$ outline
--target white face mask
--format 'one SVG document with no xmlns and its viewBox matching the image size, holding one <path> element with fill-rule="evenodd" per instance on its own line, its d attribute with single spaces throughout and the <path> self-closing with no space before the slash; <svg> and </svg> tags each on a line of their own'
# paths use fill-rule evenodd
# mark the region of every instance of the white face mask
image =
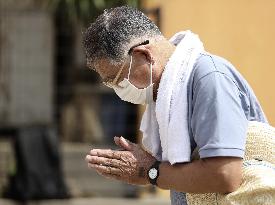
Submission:
<svg viewBox="0 0 275 205">
<path fill-rule="evenodd" d="M 118 96 L 123 100 L 135 104 L 148 104 L 153 101 L 153 92 L 152 73 L 152 62 L 150 65 L 150 84 L 148 87 L 140 89 L 133 85 L 129 80 L 131 70 L 132 62 L 132 57 L 131 55 L 130 64 L 127 80 L 126 78 L 118 84 L 120 86 L 114 86 L 113 88 Z"/>
</svg>

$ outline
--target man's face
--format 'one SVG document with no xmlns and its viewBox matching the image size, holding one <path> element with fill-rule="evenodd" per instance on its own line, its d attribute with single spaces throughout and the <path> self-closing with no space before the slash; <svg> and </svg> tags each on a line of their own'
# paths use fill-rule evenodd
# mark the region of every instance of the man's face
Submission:
<svg viewBox="0 0 275 205">
<path fill-rule="evenodd" d="M 148 62 L 147 58 L 140 52 L 134 52 L 132 55 L 132 60 L 131 71 L 130 68 L 130 55 L 128 58 L 124 63 L 118 66 L 112 66 L 112 64 L 107 60 L 99 60 L 97 64 L 96 71 L 100 76 L 101 77 L 103 82 L 109 83 L 114 82 L 116 86 L 125 78 L 127 79 L 129 73 L 129 81 L 138 88 L 144 88 L 150 85 L 150 62 Z"/>
</svg>

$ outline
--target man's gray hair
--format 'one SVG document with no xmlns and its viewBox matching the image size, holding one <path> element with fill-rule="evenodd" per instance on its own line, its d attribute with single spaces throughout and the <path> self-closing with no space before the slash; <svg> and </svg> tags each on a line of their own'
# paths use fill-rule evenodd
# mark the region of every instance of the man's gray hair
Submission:
<svg viewBox="0 0 275 205">
<path fill-rule="evenodd" d="M 128 54 L 129 49 L 136 43 L 141 43 L 141 41 L 148 40 L 157 36 L 162 36 L 162 35 L 158 27 L 144 14 L 136 8 L 132 8 L 128 6 L 121 6 L 123 7 L 118 7 L 104 10 L 103 14 L 97 17 L 94 23 L 91 24 L 88 29 L 84 32 L 83 39 L 83 43 L 86 53 L 87 59 L 93 67 L 97 60 L 104 59 L 108 60 L 112 65 L 121 64 L 125 59 Z"/>
</svg>

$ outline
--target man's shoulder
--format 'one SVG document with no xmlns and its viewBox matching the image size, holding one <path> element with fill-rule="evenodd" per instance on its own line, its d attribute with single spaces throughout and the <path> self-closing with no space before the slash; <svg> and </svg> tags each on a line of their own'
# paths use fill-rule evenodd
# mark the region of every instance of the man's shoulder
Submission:
<svg viewBox="0 0 275 205">
<path fill-rule="evenodd" d="M 238 77 L 240 77 L 239 73 L 231 63 L 225 59 L 219 56 L 208 53 L 202 53 L 198 58 L 195 64 L 194 65 L 193 71 L 191 75 L 191 80 L 194 82 L 191 84 L 196 84 L 199 80 L 210 74 L 214 72 L 218 72 L 228 76 L 229 77 L 233 79 L 237 76 L 234 75 L 238 75 Z"/>
</svg>

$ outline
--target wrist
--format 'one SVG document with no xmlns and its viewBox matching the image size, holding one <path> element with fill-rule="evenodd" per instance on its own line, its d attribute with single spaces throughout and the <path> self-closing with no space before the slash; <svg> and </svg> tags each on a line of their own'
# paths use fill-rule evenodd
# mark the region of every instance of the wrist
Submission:
<svg viewBox="0 0 275 205">
<path fill-rule="evenodd" d="M 169 164 L 171 163 L 166 162 L 162 162 L 159 167 L 159 176 L 157 182 L 159 188 L 167 190 L 171 188 L 168 185 L 168 181 L 166 180 L 169 180 L 167 176 L 169 176 L 166 174 L 170 172 L 168 171 L 171 165 Z"/>
</svg>

